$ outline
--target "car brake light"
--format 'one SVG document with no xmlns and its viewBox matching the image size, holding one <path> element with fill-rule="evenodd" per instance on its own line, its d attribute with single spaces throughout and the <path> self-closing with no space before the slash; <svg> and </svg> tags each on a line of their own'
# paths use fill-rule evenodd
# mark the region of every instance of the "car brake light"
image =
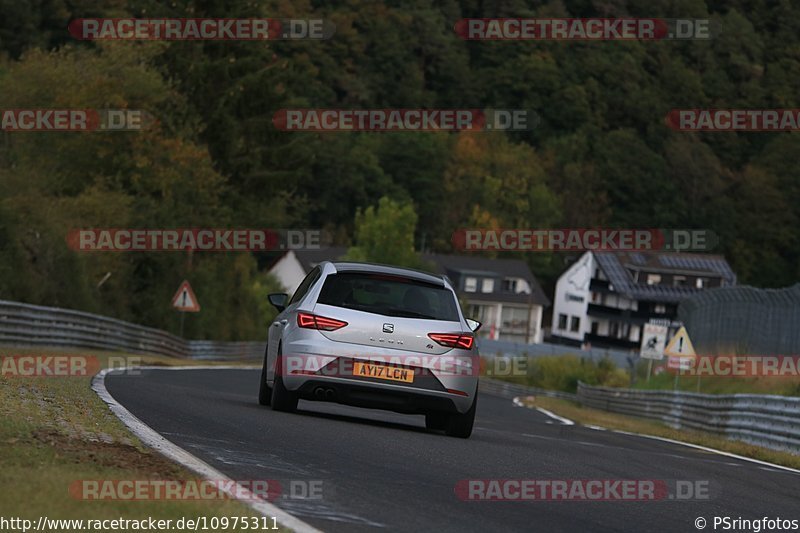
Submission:
<svg viewBox="0 0 800 533">
<path fill-rule="evenodd" d="M 348 325 L 348 323 L 343 321 L 308 313 L 300 312 L 297 316 L 297 323 L 299 327 L 329 331 L 333 331 Z"/>
<path fill-rule="evenodd" d="M 454 348 L 471 349 L 474 342 L 474 338 L 472 335 L 455 333 L 454 334 L 436 333 L 431 333 L 427 335 L 438 344 Z"/>
</svg>

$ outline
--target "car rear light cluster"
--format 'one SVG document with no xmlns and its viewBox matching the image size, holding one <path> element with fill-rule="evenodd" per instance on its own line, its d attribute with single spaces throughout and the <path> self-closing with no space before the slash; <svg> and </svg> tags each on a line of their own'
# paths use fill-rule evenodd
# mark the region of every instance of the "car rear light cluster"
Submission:
<svg viewBox="0 0 800 533">
<path fill-rule="evenodd" d="M 474 342 L 474 337 L 469 334 L 463 334 L 455 333 L 451 334 L 447 333 L 431 333 L 427 335 L 440 345 L 454 348 L 471 349 Z"/>
<path fill-rule="evenodd" d="M 297 316 L 297 322 L 299 327 L 313 329 L 328 331 L 334 331 L 348 325 L 348 323 L 340 320 L 307 313 L 301 312 Z"/>
</svg>

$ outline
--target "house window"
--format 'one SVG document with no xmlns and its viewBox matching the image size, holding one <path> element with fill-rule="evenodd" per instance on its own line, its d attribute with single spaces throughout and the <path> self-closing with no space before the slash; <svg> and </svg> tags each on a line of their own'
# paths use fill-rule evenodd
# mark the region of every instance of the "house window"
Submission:
<svg viewBox="0 0 800 533">
<path fill-rule="evenodd" d="M 591 334 L 593 335 L 597 335 L 598 333 L 599 327 L 599 323 L 596 321 L 592 321 L 591 326 Z"/>
<path fill-rule="evenodd" d="M 579 331 L 580 325 L 580 318 L 575 316 L 571 317 L 570 331 L 575 332 Z"/>
<path fill-rule="evenodd" d="M 502 290 L 505 292 L 509 292 L 516 293 L 517 289 L 517 279 L 507 278 L 502 280 Z"/>
<path fill-rule="evenodd" d="M 684 276 L 677 276 L 677 275 L 673 277 L 673 285 L 677 287 L 686 285 L 686 277 Z"/>
<path fill-rule="evenodd" d="M 598 292 L 593 292 L 592 295 L 592 302 L 595 303 L 602 303 L 602 295 Z"/>
<path fill-rule="evenodd" d="M 619 338 L 619 323 L 617 322 L 611 322 L 609 326 L 609 336 L 613 338 Z"/>
<path fill-rule="evenodd" d="M 647 285 L 656 285 L 660 283 L 661 281 L 661 275 L 657 274 L 647 274 Z"/>
<path fill-rule="evenodd" d="M 656 314 L 662 314 L 666 313 L 666 306 L 663 304 L 656 304 L 654 310 Z"/>
<path fill-rule="evenodd" d="M 697 278 L 695 281 L 695 287 L 699 289 L 703 289 L 708 281 L 704 278 Z"/>
<path fill-rule="evenodd" d="M 567 326 L 567 315 L 563 314 L 559 314 L 558 325 L 558 329 L 561 330 L 566 330 Z"/>
<path fill-rule="evenodd" d="M 489 293 L 493 292 L 494 288 L 494 279 L 488 278 L 484 278 L 483 280 L 482 278 L 481 288 L 481 292 L 484 293 Z"/>
<path fill-rule="evenodd" d="M 477 278 L 473 277 L 466 277 L 465 280 L 464 288 L 465 292 L 476 292 L 477 288 Z"/>
<path fill-rule="evenodd" d="M 501 316 L 502 329 L 504 333 L 523 334 L 526 332 L 529 321 L 528 309 L 522 308 L 503 306 Z"/>
</svg>

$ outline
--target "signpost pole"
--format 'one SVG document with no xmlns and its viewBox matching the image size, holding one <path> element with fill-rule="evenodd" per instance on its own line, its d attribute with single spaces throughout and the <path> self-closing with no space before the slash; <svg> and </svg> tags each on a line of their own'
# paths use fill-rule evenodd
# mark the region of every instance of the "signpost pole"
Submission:
<svg viewBox="0 0 800 533">
<path fill-rule="evenodd" d="M 183 339 L 184 329 L 184 324 L 186 311 L 182 310 L 181 311 L 180 332 L 179 336 Z M 186 307 L 187 292 L 184 290 L 182 294 L 182 307 Z"/>
<path fill-rule="evenodd" d="M 674 391 L 678 390 L 680 372 L 683 370 L 686 362 L 690 368 L 690 362 L 696 358 L 696 353 L 686 330 L 684 326 L 681 327 L 669 343 L 665 349 L 665 354 L 670 357 L 668 366 L 676 371 L 673 386 Z M 697 389 L 699 390 L 700 384 L 698 375 Z"/>
<path fill-rule="evenodd" d="M 649 383 L 651 379 L 654 359 L 662 360 L 664 356 L 664 350 L 668 328 L 663 324 L 650 321 L 642 326 L 642 340 L 640 354 L 640 358 L 644 358 L 648 359 L 646 383 Z"/>
</svg>

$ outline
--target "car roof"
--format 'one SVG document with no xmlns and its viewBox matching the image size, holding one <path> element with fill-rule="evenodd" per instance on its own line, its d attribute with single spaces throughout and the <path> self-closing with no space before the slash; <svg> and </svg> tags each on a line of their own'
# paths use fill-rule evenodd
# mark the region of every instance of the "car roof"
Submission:
<svg viewBox="0 0 800 533">
<path fill-rule="evenodd" d="M 362 262 L 338 262 L 332 262 L 337 272 L 360 272 L 384 274 L 404 277 L 439 286 L 445 286 L 445 282 L 442 277 L 430 273 L 415 269 L 374 263 Z"/>
</svg>

